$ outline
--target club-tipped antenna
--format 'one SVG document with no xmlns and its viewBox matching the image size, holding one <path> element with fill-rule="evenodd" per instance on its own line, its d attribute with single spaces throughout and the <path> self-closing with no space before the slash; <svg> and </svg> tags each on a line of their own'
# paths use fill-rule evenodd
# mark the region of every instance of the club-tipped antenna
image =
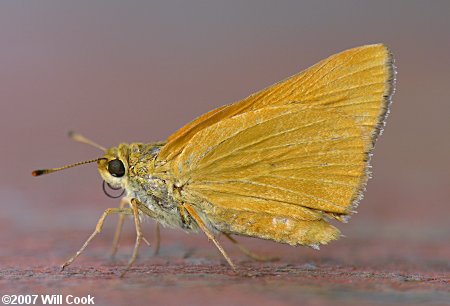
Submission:
<svg viewBox="0 0 450 306">
<path fill-rule="evenodd" d="M 80 134 L 73 131 L 69 131 L 68 134 L 69 138 L 70 138 L 75 141 L 86 144 L 90 145 L 99 149 L 105 152 L 106 150 L 106 148 L 96 143 Z"/>
<path fill-rule="evenodd" d="M 85 161 L 84 161 L 61 167 L 48 169 L 34 170 L 32 173 L 33 176 L 38 176 L 55 172 L 62 170 L 63 170 L 81 165 L 90 163 L 97 162 L 100 160 L 105 159 L 103 158 L 104 157 Z"/>
</svg>

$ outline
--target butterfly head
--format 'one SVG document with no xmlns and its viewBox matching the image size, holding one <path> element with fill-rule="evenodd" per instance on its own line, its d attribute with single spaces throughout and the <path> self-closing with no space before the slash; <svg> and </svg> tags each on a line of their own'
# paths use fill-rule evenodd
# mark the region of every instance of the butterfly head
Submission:
<svg viewBox="0 0 450 306">
<path fill-rule="evenodd" d="M 121 144 L 118 146 L 107 149 L 103 157 L 98 160 L 98 170 L 103 180 L 111 187 L 115 189 L 118 188 L 125 188 L 129 171 L 128 157 L 129 147 L 127 144 Z"/>
<path fill-rule="evenodd" d="M 105 190 L 105 185 L 109 186 L 112 190 L 125 189 L 127 183 L 127 179 L 129 171 L 128 159 L 129 153 L 129 144 L 121 144 L 118 146 L 107 149 L 76 133 L 70 132 L 69 137 L 76 141 L 88 144 L 104 151 L 104 156 L 94 159 L 80 162 L 57 168 L 34 170 L 32 173 L 33 176 L 38 176 L 51 173 L 85 164 L 97 162 L 98 166 L 98 170 L 104 182 L 104 188 L 105 192 L 108 196 L 112 196 Z"/>
</svg>

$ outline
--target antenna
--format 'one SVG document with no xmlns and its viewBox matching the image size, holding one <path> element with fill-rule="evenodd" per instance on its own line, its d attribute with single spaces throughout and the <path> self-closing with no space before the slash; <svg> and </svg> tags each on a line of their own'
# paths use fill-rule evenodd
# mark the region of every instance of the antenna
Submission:
<svg viewBox="0 0 450 306">
<path fill-rule="evenodd" d="M 75 141 L 86 144 L 90 145 L 99 149 L 105 152 L 106 150 L 106 148 L 96 143 L 80 134 L 77 133 L 73 131 L 69 131 L 68 134 L 69 138 L 70 138 Z"/>
<path fill-rule="evenodd" d="M 101 160 L 106 159 L 102 157 L 102 158 L 93 159 L 93 160 L 84 161 L 61 167 L 48 169 L 34 170 L 32 173 L 33 176 L 38 176 L 55 172 L 62 170 L 63 170 L 81 165 L 90 163 L 97 162 Z"/>
</svg>

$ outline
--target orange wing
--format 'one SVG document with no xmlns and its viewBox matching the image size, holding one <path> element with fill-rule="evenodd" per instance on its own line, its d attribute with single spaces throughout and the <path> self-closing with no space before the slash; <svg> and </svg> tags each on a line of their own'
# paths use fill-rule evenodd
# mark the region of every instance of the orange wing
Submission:
<svg viewBox="0 0 450 306">
<path fill-rule="evenodd" d="M 298 103 L 303 107 L 322 105 L 352 116 L 362 129 L 367 148 L 371 149 L 382 127 L 388 108 L 388 104 L 393 90 L 394 68 L 389 50 L 383 44 L 377 44 L 353 48 L 334 55 L 297 74 L 248 97 L 242 101 L 227 105 L 206 113 L 185 126 L 169 137 L 166 144 L 162 149 L 157 160 L 164 161 L 169 161 L 179 154 L 196 133 L 226 118 L 268 106 L 280 106 L 294 103 Z"/>
<path fill-rule="evenodd" d="M 339 231 L 326 221 L 326 216 L 342 220 L 352 213 L 358 202 L 368 176 L 368 152 L 360 128 L 351 117 L 335 110 L 322 107 L 302 107 L 294 105 L 266 107 L 227 118 L 198 132 L 175 159 L 165 164 L 170 166 L 165 175 L 170 175 L 169 181 L 180 187 L 179 200 L 193 206 L 200 215 L 215 228 L 222 232 L 263 238 L 291 244 L 315 246 L 326 243 L 339 237 Z"/>
</svg>

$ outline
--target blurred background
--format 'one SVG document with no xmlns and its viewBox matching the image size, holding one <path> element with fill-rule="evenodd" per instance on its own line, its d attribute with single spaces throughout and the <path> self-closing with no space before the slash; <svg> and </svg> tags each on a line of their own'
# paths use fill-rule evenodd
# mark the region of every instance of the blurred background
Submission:
<svg viewBox="0 0 450 306">
<path fill-rule="evenodd" d="M 162 140 L 194 118 L 216 107 L 239 100 L 260 89 L 304 69 L 330 55 L 360 45 L 383 42 L 393 51 L 397 68 L 397 88 L 385 131 L 376 146 L 373 161 L 373 178 L 369 182 L 365 197 L 350 224 L 339 226 L 347 238 L 333 244 L 337 248 L 357 239 L 362 249 L 366 240 L 377 240 L 387 259 L 392 246 L 401 249 L 403 244 L 413 245 L 412 250 L 433 244 L 448 244 L 450 201 L 450 116 L 449 88 L 450 80 L 450 2 L 443 1 L 129 1 L 4 1 L 0 2 L 0 127 L 2 174 L 0 178 L 0 258 L 5 266 L 30 265 L 29 258 L 45 243 L 49 250 L 37 265 L 56 265 L 69 254 L 57 249 L 63 245 L 71 245 L 66 249 L 75 251 L 89 233 L 105 208 L 117 206 L 117 202 L 104 196 L 95 165 L 89 165 L 38 178 L 31 177 L 32 169 L 58 166 L 98 157 L 102 153 L 91 147 L 70 141 L 65 134 L 73 129 L 107 147 L 123 142 L 148 142 Z M 187 236 L 183 232 L 162 230 L 163 250 L 166 237 L 175 244 L 199 243 L 215 257 L 215 251 L 203 236 Z M 290 256 L 301 259 L 305 251 L 281 246 L 279 255 L 287 261 Z M 448 248 L 429 248 L 448 269 Z M 263 249 L 272 248 L 274 243 L 250 240 L 250 245 Z M 125 244 L 132 245 L 134 234 L 132 226 L 126 227 Z M 333 259 L 333 245 L 320 252 Z M 106 237 L 111 237 L 114 221 L 106 225 Z M 109 238 L 97 239 L 109 247 Z M 18 265 L 14 260 L 23 255 L 25 259 Z M 124 258 L 132 251 L 125 247 Z"/>
</svg>

